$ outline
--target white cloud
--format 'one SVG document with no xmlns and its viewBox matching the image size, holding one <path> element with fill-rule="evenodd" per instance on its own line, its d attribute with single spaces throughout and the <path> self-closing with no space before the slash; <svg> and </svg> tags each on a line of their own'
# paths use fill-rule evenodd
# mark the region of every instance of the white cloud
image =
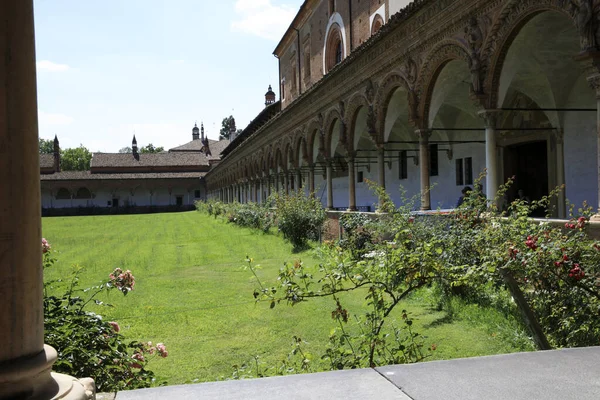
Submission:
<svg viewBox="0 0 600 400">
<path fill-rule="evenodd" d="M 272 4 L 271 0 L 238 0 L 235 4 L 235 10 L 239 17 L 239 19 L 233 21 L 231 25 L 232 30 L 240 32 L 252 34 L 269 40 L 278 41 L 283 35 L 298 11 L 289 5 L 276 5 Z"/>
<path fill-rule="evenodd" d="M 43 70 L 53 72 L 62 72 L 66 71 L 70 69 L 70 66 L 66 64 L 61 64 L 55 63 L 47 60 L 37 61 L 37 69 L 39 70 Z"/>
<path fill-rule="evenodd" d="M 63 114 L 55 113 L 47 113 L 43 111 L 38 110 L 39 125 L 44 126 L 64 126 L 72 124 L 74 120 L 72 117 Z"/>
</svg>

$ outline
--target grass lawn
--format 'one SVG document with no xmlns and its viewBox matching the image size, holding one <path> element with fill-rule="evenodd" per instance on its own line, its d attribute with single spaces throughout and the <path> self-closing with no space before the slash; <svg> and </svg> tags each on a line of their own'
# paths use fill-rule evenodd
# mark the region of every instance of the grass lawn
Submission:
<svg viewBox="0 0 600 400">
<path fill-rule="evenodd" d="M 318 265 L 310 250 L 294 255 L 291 246 L 280 237 L 237 227 L 196 212 L 164 214 L 43 218 L 43 234 L 57 252 L 58 261 L 46 274 L 45 279 L 68 278 L 73 263 L 85 266 L 80 287 L 85 288 L 106 279 L 115 267 L 131 270 L 136 278 L 135 290 L 125 297 L 114 290 L 108 297 L 98 297 L 117 307 L 94 309 L 107 319 L 117 321 L 127 338 L 140 341 L 165 342 L 170 357 L 151 361 L 150 368 L 155 372 L 158 382 L 174 384 L 208 381 L 231 377 L 233 365 L 249 361 L 257 354 L 266 365 L 274 365 L 291 351 L 292 336 L 296 335 L 310 343 L 306 350 L 318 356 L 326 345 L 329 333 L 334 324 L 330 316 L 335 304 L 329 299 L 317 299 L 292 307 L 281 304 L 271 310 L 266 303 L 255 304 L 252 293 L 256 285 L 250 272 L 242 268 L 247 255 L 263 268 L 258 272 L 267 283 L 274 278 L 283 262 L 301 259 L 308 265 Z M 461 307 L 452 319 L 432 308 L 427 291 L 421 291 L 398 308 L 407 308 L 415 318 L 416 331 L 426 336 L 427 343 L 434 343 L 438 346 L 431 359 L 444 359 L 504 353 L 532 349 L 529 343 L 519 332 L 515 324 L 492 310 L 468 306 Z M 346 296 L 344 305 L 352 313 L 364 309 L 366 305 L 360 293 Z"/>
</svg>

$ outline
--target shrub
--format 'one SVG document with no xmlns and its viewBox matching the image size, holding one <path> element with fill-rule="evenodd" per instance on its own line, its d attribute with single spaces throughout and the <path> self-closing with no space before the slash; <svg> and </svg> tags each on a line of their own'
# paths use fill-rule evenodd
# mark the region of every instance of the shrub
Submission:
<svg viewBox="0 0 600 400">
<path fill-rule="evenodd" d="M 322 231 L 326 218 L 326 213 L 322 206 L 320 201 L 311 196 L 307 197 L 301 192 L 293 192 L 289 194 L 280 193 L 275 195 L 275 202 L 277 209 L 277 227 L 282 233 L 285 239 L 289 241 L 297 249 L 304 248 L 309 240 L 318 240 Z"/>
<path fill-rule="evenodd" d="M 96 295 L 103 291 L 117 290 L 126 295 L 134 288 L 135 280 L 130 271 L 123 271 L 117 267 L 109 276 L 108 280 L 94 287 L 83 290 L 78 288 L 79 276 L 83 269 L 76 266 L 72 275 L 55 281 L 44 282 L 44 310 L 45 342 L 57 350 L 58 358 L 53 367 L 54 371 L 80 377 L 92 377 L 99 392 L 114 392 L 122 390 L 150 387 L 154 379 L 154 374 L 146 368 L 148 357 L 154 355 L 165 357 L 169 354 L 162 342 L 154 346 L 149 342 L 126 341 L 117 322 L 103 320 L 101 315 L 85 310 L 87 304 L 107 305 L 95 299 Z M 50 246 L 46 240 L 42 238 L 43 265 L 45 269 L 51 267 L 55 261 Z M 57 295 L 48 294 L 54 285 L 64 280 L 69 282 L 64 293 Z"/>
</svg>

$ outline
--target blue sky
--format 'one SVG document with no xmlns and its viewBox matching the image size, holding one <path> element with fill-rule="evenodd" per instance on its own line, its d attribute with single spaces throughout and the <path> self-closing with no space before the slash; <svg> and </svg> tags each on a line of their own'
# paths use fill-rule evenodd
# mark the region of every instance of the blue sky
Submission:
<svg viewBox="0 0 600 400">
<path fill-rule="evenodd" d="M 40 137 L 48 139 L 58 135 L 62 148 L 75 147 L 82 144 L 92 151 L 115 152 L 130 144 L 134 131 L 140 147 L 149 143 L 170 148 L 190 141 L 193 123 L 203 121 L 208 138 L 217 139 L 223 117 L 234 115 L 238 128 L 243 128 L 264 108 L 264 95 L 270 83 L 277 92 L 278 64 L 272 52 L 301 5 L 302 0 L 247 0 L 225 1 L 175 0 L 35 0 L 36 46 L 38 69 L 38 104 Z"/>
</svg>

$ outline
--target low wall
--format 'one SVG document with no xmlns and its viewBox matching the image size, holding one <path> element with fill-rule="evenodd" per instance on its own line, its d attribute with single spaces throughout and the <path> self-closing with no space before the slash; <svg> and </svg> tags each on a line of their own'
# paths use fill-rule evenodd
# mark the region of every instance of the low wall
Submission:
<svg viewBox="0 0 600 400">
<path fill-rule="evenodd" d="M 334 211 L 327 211 L 327 225 L 324 234 L 323 239 L 328 240 L 339 240 L 343 235 L 343 228 L 341 227 L 339 222 L 340 216 L 350 212 L 344 211 Z M 596 220 L 592 219 L 587 225 L 586 231 L 591 238 L 600 240 L 600 220 Z M 419 211 L 414 213 L 415 215 L 424 217 L 447 216 L 453 212 L 453 210 L 443 210 L 439 211 Z M 552 219 L 540 219 L 536 218 L 535 221 L 548 223 L 554 227 L 564 227 L 568 220 Z M 368 216 L 373 219 L 377 218 L 380 214 L 373 212 L 367 212 L 365 213 L 360 213 Z"/>
</svg>

